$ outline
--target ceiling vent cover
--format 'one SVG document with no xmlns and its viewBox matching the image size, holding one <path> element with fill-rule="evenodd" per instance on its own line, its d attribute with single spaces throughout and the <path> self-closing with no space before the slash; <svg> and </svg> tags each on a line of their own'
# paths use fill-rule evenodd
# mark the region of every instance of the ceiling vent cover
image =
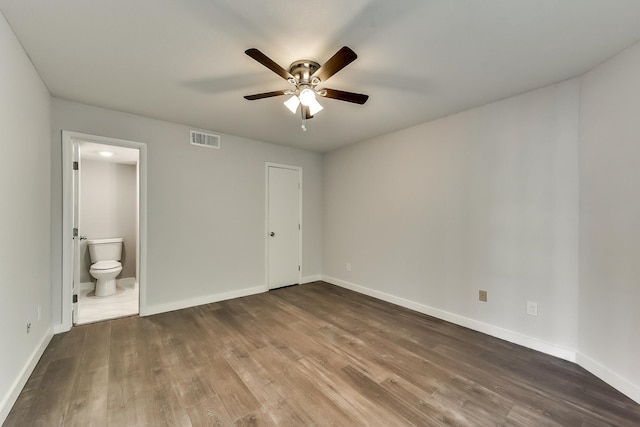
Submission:
<svg viewBox="0 0 640 427">
<path fill-rule="evenodd" d="M 192 130 L 190 132 L 190 143 L 193 145 L 211 148 L 220 149 L 220 136 L 218 135 L 210 134 Z"/>
</svg>

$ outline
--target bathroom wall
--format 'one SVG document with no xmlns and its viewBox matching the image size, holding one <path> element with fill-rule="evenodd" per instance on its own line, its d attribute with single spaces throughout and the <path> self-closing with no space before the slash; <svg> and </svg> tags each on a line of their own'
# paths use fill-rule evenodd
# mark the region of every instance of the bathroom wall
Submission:
<svg viewBox="0 0 640 427">
<path fill-rule="evenodd" d="M 136 278 L 136 262 L 137 170 L 135 165 L 122 164 L 97 160 L 83 159 L 80 168 L 81 183 L 80 190 L 80 234 L 90 239 L 122 237 L 124 240 L 122 265 L 123 269 L 118 278 Z M 86 239 L 80 245 L 82 266 L 80 282 L 84 283 L 95 281 L 89 273 L 91 262 Z"/>
</svg>

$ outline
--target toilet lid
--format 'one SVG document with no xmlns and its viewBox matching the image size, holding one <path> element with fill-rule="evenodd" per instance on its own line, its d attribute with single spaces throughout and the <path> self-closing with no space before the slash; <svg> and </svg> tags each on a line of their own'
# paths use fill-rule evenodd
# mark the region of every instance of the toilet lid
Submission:
<svg viewBox="0 0 640 427">
<path fill-rule="evenodd" d="M 91 268 L 95 270 L 104 270 L 116 268 L 121 266 L 121 263 L 117 261 L 113 260 L 109 260 L 107 261 L 100 261 L 92 265 Z"/>
</svg>

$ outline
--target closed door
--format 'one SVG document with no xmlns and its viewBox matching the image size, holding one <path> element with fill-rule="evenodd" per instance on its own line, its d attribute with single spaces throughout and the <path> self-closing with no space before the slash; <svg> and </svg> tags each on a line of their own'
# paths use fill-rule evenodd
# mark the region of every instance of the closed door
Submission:
<svg viewBox="0 0 640 427">
<path fill-rule="evenodd" d="M 300 248 L 301 224 L 300 215 L 301 171 L 296 168 L 291 168 L 268 165 L 267 170 L 268 187 L 267 228 L 268 285 L 270 289 L 296 284 L 300 282 Z"/>
</svg>

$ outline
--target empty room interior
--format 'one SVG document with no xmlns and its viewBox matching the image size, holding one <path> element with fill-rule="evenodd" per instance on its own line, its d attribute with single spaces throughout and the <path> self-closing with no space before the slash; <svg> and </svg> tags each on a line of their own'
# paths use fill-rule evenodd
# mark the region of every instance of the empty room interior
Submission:
<svg viewBox="0 0 640 427">
<path fill-rule="evenodd" d="M 313 425 L 638 426 L 640 419 L 640 5 L 635 0 L 434 0 L 274 1 L 192 0 L 167 2 L 0 0 L 0 237 L 0 423 L 4 426 Z"/>
</svg>

